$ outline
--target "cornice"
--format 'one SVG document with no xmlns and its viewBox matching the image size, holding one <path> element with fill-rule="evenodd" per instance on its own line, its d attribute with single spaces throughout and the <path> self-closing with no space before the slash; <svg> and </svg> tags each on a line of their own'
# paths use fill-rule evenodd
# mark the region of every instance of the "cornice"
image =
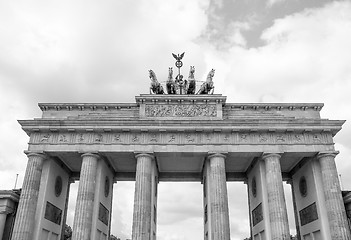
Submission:
<svg viewBox="0 0 351 240">
<path fill-rule="evenodd" d="M 162 95 L 144 94 L 139 95 L 141 96 L 136 96 L 135 98 L 137 103 L 144 104 L 162 104 L 166 103 L 170 104 L 189 103 L 218 103 L 225 104 L 226 100 L 226 97 L 221 95 L 222 94 L 200 95 Z"/>
<path fill-rule="evenodd" d="M 68 120 L 46 119 L 38 119 L 34 120 L 19 120 L 23 130 L 28 134 L 32 132 L 114 132 L 118 131 L 131 132 L 164 132 L 168 131 L 205 132 L 301 132 L 318 132 L 331 133 L 333 137 L 337 132 L 341 130 L 342 126 L 345 121 L 339 120 L 328 120 L 322 119 L 318 120 L 312 119 L 296 120 L 292 119 L 286 120 L 263 120 L 257 121 L 253 120 L 227 121 L 222 120 L 202 121 L 199 126 L 199 121 L 162 121 L 162 125 L 153 120 L 125 120 L 121 121 L 115 120 Z"/>
<path fill-rule="evenodd" d="M 309 110 L 320 111 L 324 105 L 323 103 L 226 103 L 226 97 L 219 95 L 195 95 L 190 98 L 186 95 L 185 96 L 179 95 L 162 96 L 154 95 L 142 95 L 135 98 L 138 103 L 39 103 L 38 106 L 43 111 L 71 111 L 75 110 L 86 111 L 112 110 L 127 109 L 138 109 L 140 103 L 164 104 L 165 103 L 171 104 L 172 103 L 176 104 L 197 103 L 223 103 L 224 109 L 249 110 L 270 110 L 287 111 L 302 110 L 304 111 Z"/>
<path fill-rule="evenodd" d="M 192 121 L 193 120 L 181 120 L 167 119 L 163 120 L 145 119 L 128 119 L 102 118 L 97 119 L 95 118 L 87 119 L 89 118 L 79 119 L 80 118 L 72 119 L 65 119 L 45 118 L 41 119 L 40 118 L 32 120 L 18 120 L 21 126 L 33 126 L 58 126 L 62 127 L 75 126 L 87 126 L 92 125 L 96 127 L 98 125 L 103 127 L 110 126 L 148 126 L 153 127 L 156 123 L 160 124 L 162 121 L 162 126 L 189 126 L 192 128 L 195 126 L 199 126 L 199 121 L 201 121 L 201 126 L 240 126 L 244 128 L 250 125 L 250 128 L 255 125 L 261 126 L 264 125 L 275 125 L 278 129 L 280 125 L 285 128 L 288 126 L 296 127 L 313 126 L 317 128 L 324 126 L 335 126 L 340 127 L 347 121 L 343 120 L 315 119 L 300 119 L 290 118 L 258 119 L 235 119 L 213 120 L 208 120 L 208 119 Z M 155 127 L 160 128 L 160 125 Z"/>
<path fill-rule="evenodd" d="M 19 201 L 19 197 L 20 197 L 18 193 L 13 190 L 0 190 L 0 199 L 10 199 L 15 202 L 18 202 Z"/>
<path fill-rule="evenodd" d="M 38 105 L 41 110 L 44 111 L 72 111 L 76 110 L 83 111 L 113 110 L 126 109 L 134 109 L 132 108 L 138 109 L 138 104 L 132 103 L 39 103 Z"/>
<path fill-rule="evenodd" d="M 308 110 L 319 111 L 323 108 L 324 104 L 322 103 L 226 103 L 224 109 L 248 110 L 266 110 L 266 111 L 270 110 L 283 111 L 292 111 L 299 110 L 306 111 Z"/>
</svg>

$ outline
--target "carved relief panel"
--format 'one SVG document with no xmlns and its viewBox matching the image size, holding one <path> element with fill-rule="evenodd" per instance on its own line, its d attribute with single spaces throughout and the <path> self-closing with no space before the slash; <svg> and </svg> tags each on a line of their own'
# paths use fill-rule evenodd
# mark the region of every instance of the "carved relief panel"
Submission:
<svg viewBox="0 0 351 240">
<path fill-rule="evenodd" d="M 118 132 L 102 132 L 98 133 L 94 132 L 68 132 L 60 133 L 56 132 L 44 133 L 31 133 L 30 144 L 46 145 L 47 144 L 63 145 L 80 144 L 92 144 L 97 145 L 101 144 L 124 145 L 141 145 L 145 144 L 150 145 L 189 145 L 198 144 L 243 145 L 304 145 L 308 144 L 313 145 L 333 144 L 332 136 L 328 133 L 298 133 L 260 132 L 224 132 L 220 131 L 216 132 L 194 131 L 193 132 L 183 131 L 165 131 L 161 132 L 141 131 L 136 132 L 126 131 L 120 131 Z"/>
</svg>

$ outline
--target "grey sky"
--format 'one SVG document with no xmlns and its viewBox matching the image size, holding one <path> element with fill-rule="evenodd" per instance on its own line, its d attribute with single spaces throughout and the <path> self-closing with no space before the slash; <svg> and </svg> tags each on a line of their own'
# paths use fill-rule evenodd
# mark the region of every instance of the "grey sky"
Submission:
<svg viewBox="0 0 351 240">
<path fill-rule="evenodd" d="M 2 111 L 0 118 L 0 189 L 11 189 L 14 185 L 16 173 L 20 173 L 18 186 L 22 184 L 27 159 L 23 152 L 27 147 L 28 137 L 20 128 L 17 119 L 28 119 L 40 117 L 41 112 L 37 106 L 37 102 L 133 102 L 136 95 L 148 92 L 149 84 L 148 69 L 153 69 L 160 81 L 166 80 L 168 67 L 173 66 L 174 60 L 171 54 L 185 52 L 183 72 L 186 76 L 190 65 L 196 66 L 196 80 L 203 80 L 210 69 L 215 68 L 215 91 L 228 97 L 227 102 L 321 102 L 326 104 L 321 113 L 324 118 L 347 120 L 342 130 L 335 138 L 335 148 L 341 151 L 337 158 L 337 164 L 342 177 L 344 188 L 351 189 L 351 114 L 349 110 L 351 102 L 349 92 L 351 88 L 351 1 L 299 0 L 233 0 L 227 1 L 181 0 L 173 1 L 169 0 L 101 1 L 85 0 L 35 1 L 0 1 L 0 96 Z M 158 240 L 202 239 L 201 184 L 174 184 L 160 183 Z M 134 183 L 127 182 L 115 184 L 112 233 L 123 238 L 130 236 Z M 243 183 L 228 183 L 231 220 L 231 240 L 242 239 L 249 236 L 246 189 Z M 77 182 L 72 187 L 68 220 L 72 223 Z M 287 187 L 287 199 L 291 198 Z M 293 220 L 289 222 L 293 229 Z"/>
<path fill-rule="evenodd" d="M 274 20 L 300 12 L 306 9 L 317 8 L 321 7 L 331 1 L 325 0 L 294 0 L 290 1 L 282 0 L 273 0 L 269 1 L 255 0 L 235 0 L 231 1 L 211 1 L 208 11 L 208 25 L 204 34 L 203 37 L 208 40 L 218 48 L 223 50 L 236 44 L 249 48 L 262 46 L 266 43 L 261 37 L 262 32 L 274 24 Z M 245 40 L 245 44 L 231 41 L 232 38 L 236 31 L 240 32 Z"/>
</svg>

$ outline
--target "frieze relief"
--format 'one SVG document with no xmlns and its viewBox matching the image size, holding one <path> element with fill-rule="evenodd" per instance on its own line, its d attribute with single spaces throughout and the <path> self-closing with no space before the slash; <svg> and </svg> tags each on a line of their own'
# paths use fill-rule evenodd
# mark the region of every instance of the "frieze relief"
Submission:
<svg viewBox="0 0 351 240">
<path fill-rule="evenodd" d="M 268 145 L 272 144 L 279 145 L 299 145 L 310 144 L 314 145 L 333 144 L 333 140 L 331 134 L 327 133 L 312 133 L 308 132 L 302 133 L 284 133 L 270 132 L 266 133 L 252 132 L 147 132 L 125 132 L 104 132 L 100 133 L 90 132 L 81 133 L 73 132 L 59 133 L 55 132 L 47 133 L 32 133 L 30 139 L 30 144 L 37 144 L 41 145 L 50 144 L 62 145 L 77 144 L 101 144 L 124 145 L 124 144 L 133 145 L 145 144 L 150 145 L 188 145 L 218 144 L 225 145 L 231 145 L 235 144 L 244 145 Z"/>
<path fill-rule="evenodd" d="M 217 115 L 217 108 L 215 104 L 209 105 L 205 104 L 201 105 L 202 104 L 198 104 L 196 105 L 146 105 L 145 108 L 145 116 L 148 117 L 216 117 Z"/>
</svg>

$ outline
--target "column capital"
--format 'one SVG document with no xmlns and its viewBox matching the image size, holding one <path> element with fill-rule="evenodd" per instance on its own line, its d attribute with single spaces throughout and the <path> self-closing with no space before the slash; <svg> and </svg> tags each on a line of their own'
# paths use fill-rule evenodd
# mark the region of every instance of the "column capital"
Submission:
<svg viewBox="0 0 351 240">
<path fill-rule="evenodd" d="M 0 214 L 5 214 L 6 215 L 12 213 L 13 211 L 12 212 L 9 210 L 2 210 L 1 209 Z"/>
<path fill-rule="evenodd" d="M 154 153 L 152 152 L 134 152 L 135 157 L 136 159 L 140 157 L 148 157 L 152 159 L 155 159 Z"/>
<path fill-rule="evenodd" d="M 278 152 L 276 153 L 264 152 L 261 157 L 263 159 L 261 160 L 266 160 L 266 159 L 271 157 L 275 157 L 279 159 L 281 158 L 282 153 L 278 153 Z"/>
<path fill-rule="evenodd" d="M 100 155 L 96 152 L 84 152 L 86 153 L 81 153 L 81 157 L 84 157 L 89 156 L 94 157 L 98 159 L 100 158 Z"/>
<path fill-rule="evenodd" d="M 339 152 L 340 151 L 326 151 L 322 152 L 319 152 L 317 155 L 317 159 L 319 159 L 325 157 L 331 157 L 335 158 L 337 154 L 338 156 Z"/>
<path fill-rule="evenodd" d="M 208 152 L 207 159 L 210 159 L 214 157 L 220 157 L 226 159 L 227 153 L 223 152 Z"/>
<path fill-rule="evenodd" d="M 48 156 L 43 152 L 36 152 L 28 151 L 24 151 L 24 153 L 28 156 L 26 157 L 37 156 L 43 158 L 44 160 L 48 158 Z"/>
</svg>

